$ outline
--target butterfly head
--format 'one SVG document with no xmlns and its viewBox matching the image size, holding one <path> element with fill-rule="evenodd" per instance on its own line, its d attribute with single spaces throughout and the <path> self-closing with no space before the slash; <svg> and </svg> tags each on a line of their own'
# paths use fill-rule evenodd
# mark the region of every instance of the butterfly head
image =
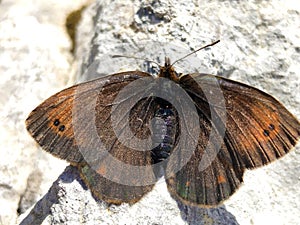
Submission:
<svg viewBox="0 0 300 225">
<path fill-rule="evenodd" d="M 179 76 L 170 62 L 170 58 L 166 57 L 165 60 L 165 64 L 164 66 L 160 66 L 160 71 L 158 77 L 163 77 L 171 80 L 177 83 L 179 82 Z"/>
</svg>

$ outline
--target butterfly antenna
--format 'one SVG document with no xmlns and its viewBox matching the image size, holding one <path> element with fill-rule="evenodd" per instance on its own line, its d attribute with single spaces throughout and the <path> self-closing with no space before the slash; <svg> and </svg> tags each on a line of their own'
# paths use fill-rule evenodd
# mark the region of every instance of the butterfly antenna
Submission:
<svg viewBox="0 0 300 225">
<path fill-rule="evenodd" d="M 152 60 L 145 58 L 137 57 L 133 56 L 119 55 L 112 55 L 112 58 L 130 58 L 134 59 L 147 61 L 155 64 L 159 66 L 160 68 L 160 65 L 156 62 Z"/>
<path fill-rule="evenodd" d="M 176 60 L 176 61 L 173 62 L 171 66 L 172 66 L 179 61 L 180 61 L 197 52 L 208 47 L 210 47 L 220 42 L 220 40 L 216 40 L 218 41 L 215 41 L 198 49 L 197 49 L 181 58 Z"/>
</svg>

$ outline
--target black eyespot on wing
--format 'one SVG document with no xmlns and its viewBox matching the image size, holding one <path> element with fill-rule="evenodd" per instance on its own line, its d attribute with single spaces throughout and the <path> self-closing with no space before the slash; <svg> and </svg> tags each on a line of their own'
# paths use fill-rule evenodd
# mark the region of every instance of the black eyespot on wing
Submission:
<svg viewBox="0 0 300 225">
<path fill-rule="evenodd" d="M 59 119 L 55 119 L 54 124 L 53 122 L 54 126 L 58 126 L 60 123 Z"/>
<path fill-rule="evenodd" d="M 63 132 L 65 129 L 65 125 L 61 125 L 59 128 L 59 131 Z"/>
</svg>

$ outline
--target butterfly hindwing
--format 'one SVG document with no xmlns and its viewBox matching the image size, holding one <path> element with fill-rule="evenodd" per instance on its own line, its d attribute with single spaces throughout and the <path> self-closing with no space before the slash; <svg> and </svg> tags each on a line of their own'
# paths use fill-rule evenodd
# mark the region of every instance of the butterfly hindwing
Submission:
<svg viewBox="0 0 300 225">
<path fill-rule="evenodd" d="M 106 177 L 101 175 L 101 172 L 105 172 L 102 167 L 97 171 L 88 164 L 84 164 L 79 166 L 80 175 L 95 196 L 104 201 L 108 203 L 116 204 L 120 204 L 124 202 L 130 203 L 134 203 L 138 201 L 147 193 L 152 190 L 154 185 L 146 185 L 142 186 L 126 185 L 112 181 L 111 179 L 107 179 Z M 143 177 L 136 177 L 138 183 L 140 178 L 143 179 Z M 112 167 L 106 169 L 114 170 L 114 168 Z M 128 173 L 124 176 L 128 177 Z M 132 180 L 133 176 L 129 179 Z M 121 174 L 119 175 L 125 175 Z"/>
<path fill-rule="evenodd" d="M 214 144 L 208 142 L 210 134 L 213 128 L 210 121 L 200 114 L 199 118 L 200 130 L 200 134 L 196 148 L 188 163 L 181 168 L 176 174 L 172 174 L 168 169 L 173 167 L 167 167 L 166 174 L 167 178 L 166 180 L 168 189 L 173 197 L 178 200 L 187 204 L 206 206 L 213 206 L 218 204 L 232 195 L 242 182 L 243 171 L 235 168 L 227 161 L 228 155 L 222 156 L 222 149 L 214 158 L 209 158 L 218 150 Z M 218 142 L 220 141 L 219 137 L 214 137 L 219 140 L 212 139 L 210 140 Z M 201 166 L 206 164 L 206 166 Z"/>
<path fill-rule="evenodd" d="M 126 113 L 119 113 L 113 110 L 101 111 L 101 105 L 108 99 L 98 99 L 96 108 L 97 116 L 96 126 L 102 128 L 97 131 L 100 137 L 105 137 L 102 141 L 103 145 L 109 154 L 103 155 L 101 151 L 92 153 L 91 154 L 92 159 L 88 162 L 90 163 L 80 167 L 81 174 L 94 195 L 107 202 L 115 204 L 121 204 L 122 202 L 133 203 L 139 200 L 148 192 L 152 189 L 157 179 L 152 168 L 152 162 L 151 151 L 143 148 L 144 144 L 137 145 L 135 137 L 141 140 L 151 137 L 150 133 L 149 124 L 153 116 L 153 107 L 155 107 L 155 103 L 151 97 L 143 99 L 134 104 L 133 108 L 128 107 L 130 99 L 125 95 L 123 99 L 117 101 L 116 106 L 120 112 Z M 132 134 L 128 134 L 125 125 L 129 125 Z M 122 135 L 127 136 L 125 140 L 120 139 Z M 102 155 L 101 159 L 97 160 L 98 155 Z M 111 85 L 112 90 L 117 89 Z M 116 114 L 114 120 L 111 116 Z M 115 128 L 113 123 L 117 123 Z M 123 111 L 121 108 L 127 108 Z M 125 119 L 128 115 L 128 121 Z"/>
</svg>

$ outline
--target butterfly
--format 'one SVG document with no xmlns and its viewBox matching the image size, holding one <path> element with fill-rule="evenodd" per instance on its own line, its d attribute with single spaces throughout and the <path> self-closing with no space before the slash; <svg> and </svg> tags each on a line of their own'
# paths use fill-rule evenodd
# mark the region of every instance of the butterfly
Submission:
<svg viewBox="0 0 300 225">
<path fill-rule="evenodd" d="M 273 97 L 251 86 L 214 75 L 197 73 L 187 74 L 178 74 L 167 57 L 164 66 L 160 66 L 160 72 L 156 77 L 142 71 L 131 71 L 114 74 L 76 85 L 61 91 L 47 99 L 31 112 L 26 121 L 27 130 L 39 145 L 46 151 L 59 158 L 66 160 L 79 169 L 81 176 L 93 193 L 95 195 L 106 202 L 116 204 L 137 202 L 147 193 L 151 191 L 157 180 L 164 176 L 169 191 L 175 199 L 189 205 L 209 207 L 217 206 L 232 195 L 242 183 L 244 171 L 265 165 L 287 154 L 296 144 L 300 136 L 300 123 L 282 104 Z M 205 46 L 201 49 L 214 45 L 219 41 Z"/>
</svg>

